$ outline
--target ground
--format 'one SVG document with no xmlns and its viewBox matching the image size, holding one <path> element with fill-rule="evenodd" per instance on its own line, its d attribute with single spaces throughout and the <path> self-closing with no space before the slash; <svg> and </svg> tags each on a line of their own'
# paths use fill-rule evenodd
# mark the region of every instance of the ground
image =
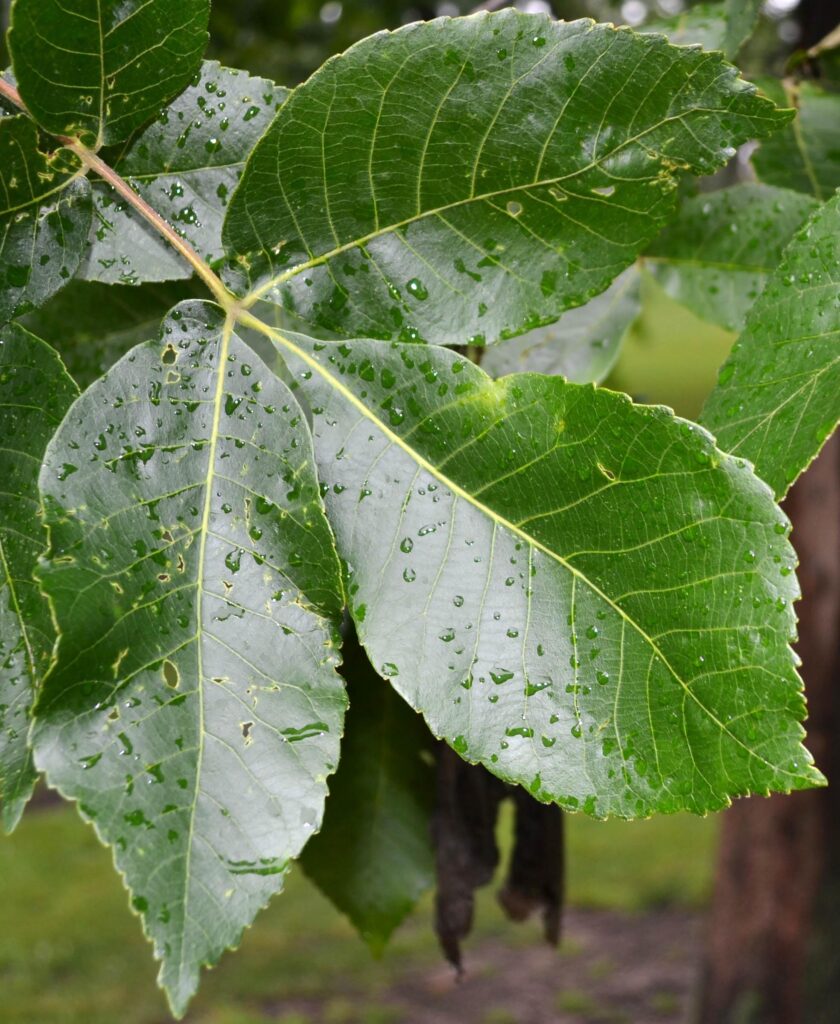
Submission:
<svg viewBox="0 0 840 1024">
<path fill-rule="evenodd" d="M 441 961 L 431 929 L 430 899 L 399 931 L 381 961 L 374 960 L 346 922 L 298 871 L 246 935 L 239 951 L 226 955 L 218 968 L 208 974 L 186 1020 L 191 1024 L 592 1024 L 664 1024 L 684 1021 L 696 970 L 702 906 L 709 891 L 716 821 L 682 816 L 635 823 L 597 823 L 576 815 L 569 819 L 569 912 L 560 953 L 541 943 L 537 922 L 514 926 L 503 919 L 491 887 L 480 894 L 475 935 L 466 946 L 467 978 L 459 984 Z M 156 967 L 110 862 L 110 857 L 70 808 L 58 807 L 29 814 L 13 837 L 0 840 L 0 1020 L 4 1024 L 165 1024 L 169 1020 L 163 998 L 155 987 Z"/>
</svg>

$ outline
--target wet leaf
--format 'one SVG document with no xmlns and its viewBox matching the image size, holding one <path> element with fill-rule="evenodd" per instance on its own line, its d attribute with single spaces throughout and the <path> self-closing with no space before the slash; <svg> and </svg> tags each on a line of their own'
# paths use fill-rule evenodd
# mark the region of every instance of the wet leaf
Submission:
<svg viewBox="0 0 840 1024">
<path fill-rule="evenodd" d="M 29 311 L 60 289 L 74 274 L 81 259 L 91 219 L 90 189 L 87 180 L 80 176 L 78 157 L 63 149 L 52 155 L 39 150 L 37 128 L 25 115 L 0 118 L 0 324 Z"/>
<path fill-rule="evenodd" d="M 14 0 L 8 40 L 19 91 L 29 110 L 41 126 L 54 134 L 77 137 L 91 149 L 123 141 L 158 112 L 162 105 L 186 86 L 197 71 L 208 39 L 209 0 L 76 0 L 70 5 L 57 0 Z"/>
<path fill-rule="evenodd" d="M 373 669 L 355 639 L 344 639 L 342 673 L 348 681 L 350 707 L 338 771 L 331 781 L 322 831 L 307 844 L 301 859 L 303 869 L 340 911 L 346 914 L 376 955 L 381 953 L 392 933 L 414 907 L 421 895 L 433 886 L 434 874 L 431 841 L 431 819 L 434 796 L 434 776 L 431 764 L 434 741 L 423 722 Z"/>
<path fill-rule="evenodd" d="M 522 336 L 495 344 L 484 351 L 481 365 L 490 376 L 499 377 L 509 373 L 527 371 L 561 375 L 570 380 L 581 383 L 604 380 L 618 356 L 623 337 L 640 312 L 639 274 L 633 266 L 622 273 L 607 290 L 580 307 L 568 311 L 554 324 L 539 328 Z"/>
<path fill-rule="evenodd" d="M 131 182 L 136 191 L 208 262 L 213 263 L 222 257 L 221 230 L 227 204 L 241 175 L 247 157 L 271 121 L 288 92 L 266 80 L 220 66 L 217 62 L 205 61 L 200 76 L 147 127 L 121 149 L 108 154 L 116 171 Z M 146 221 L 101 181 L 93 185 L 95 215 L 89 250 L 79 276 L 107 283 L 137 284 L 142 281 L 163 281 L 188 277 L 192 270 Z"/>
<path fill-rule="evenodd" d="M 328 63 L 292 94 L 250 159 L 227 216 L 223 237 L 234 262 L 229 278 L 243 292 L 249 284 L 295 314 L 312 332 L 443 343 L 489 343 L 546 324 L 603 290 L 630 263 L 673 213 L 675 187 L 682 172 L 708 173 L 727 161 L 740 143 L 780 128 L 789 117 L 758 97 L 720 57 L 669 45 L 665 39 L 583 21 L 564 23 L 508 10 L 461 19 L 442 19 L 371 37 Z"/>
<path fill-rule="evenodd" d="M 763 141 L 752 157 L 752 163 L 759 181 L 814 195 L 818 200 L 826 201 L 840 185 L 840 146 L 837 127 L 840 122 L 840 95 L 825 91 L 818 85 L 809 81 L 797 82 L 768 79 L 760 82 L 762 90 L 780 105 L 797 108 L 797 118 L 774 138 Z"/>
<path fill-rule="evenodd" d="M 821 780 L 801 745 L 804 700 L 788 641 L 794 635 L 795 556 L 786 536 L 788 525 L 768 489 L 742 461 L 715 450 L 709 434 L 660 407 L 633 406 L 624 395 L 527 373 L 491 381 L 481 370 L 448 350 L 365 341 L 323 343 L 276 334 L 315 413 L 313 431 L 327 509 L 347 571 L 351 610 L 371 662 L 458 753 L 540 797 L 594 815 L 646 816 L 652 812 L 722 808 L 734 794 L 803 788 Z"/>
<path fill-rule="evenodd" d="M 35 776 L 27 741 L 30 709 L 37 686 L 50 661 L 55 635 L 48 606 L 33 579 L 33 571 L 46 543 L 46 533 L 42 525 L 37 482 L 39 468 L 46 446 L 78 391 L 56 353 L 46 343 L 14 324 L 0 329 L 0 468 L 3 482 L 0 497 L 0 796 L 2 800 L 2 822 L 7 833 L 14 829 L 32 792 Z"/>
<path fill-rule="evenodd" d="M 789 190 L 745 182 L 727 189 L 690 198 L 684 202 L 677 217 L 645 254 L 644 264 L 670 296 L 683 304 L 698 316 L 729 330 L 738 331 L 743 327 L 745 316 L 764 286 L 768 276 L 778 265 L 785 247 L 794 233 L 818 204 L 814 199 Z"/>
<path fill-rule="evenodd" d="M 840 419 L 840 193 L 814 213 L 786 249 L 781 263 L 751 310 L 744 331 L 720 373 L 718 382 L 703 411 L 702 422 L 716 434 L 720 446 L 754 463 L 757 473 L 771 485 L 779 499 L 819 451 Z"/>
<path fill-rule="evenodd" d="M 232 945 L 271 895 L 281 889 L 288 864 L 320 824 L 328 777 L 338 762 L 345 697 L 336 669 L 337 621 L 343 603 L 338 563 L 320 499 L 306 423 L 288 390 L 234 334 L 211 304 L 191 303 L 174 310 L 159 340 L 138 346 L 79 398 L 48 449 L 40 479 L 51 543 L 39 573 L 54 608 L 60 635 L 57 664 L 47 678 L 37 708 L 33 738 L 37 766 L 63 795 L 73 800 L 109 846 L 162 965 L 160 979 L 175 1013 L 183 1013 L 203 964 L 212 964 Z"/>
</svg>

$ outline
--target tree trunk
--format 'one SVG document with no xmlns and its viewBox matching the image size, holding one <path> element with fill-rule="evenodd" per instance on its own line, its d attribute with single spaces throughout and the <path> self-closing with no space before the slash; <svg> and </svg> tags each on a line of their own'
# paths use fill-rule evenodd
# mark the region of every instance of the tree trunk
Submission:
<svg viewBox="0 0 840 1024">
<path fill-rule="evenodd" d="M 837 788 L 740 801 L 724 814 L 716 885 L 703 970 L 697 1020 L 702 1024 L 832 1024 L 840 1020 L 840 729 L 838 725 L 840 682 L 840 434 L 830 441 L 816 462 L 795 486 L 785 504 L 794 525 L 793 540 L 799 556 L 803 599 L 799 607 L 799 651 L 809 704 L 808 745 L 818 765 Z"/>
</svg>

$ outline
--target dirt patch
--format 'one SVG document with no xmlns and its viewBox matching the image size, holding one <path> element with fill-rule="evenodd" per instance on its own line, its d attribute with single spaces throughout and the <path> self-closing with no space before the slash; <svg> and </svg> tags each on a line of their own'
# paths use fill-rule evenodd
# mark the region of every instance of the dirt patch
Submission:
<svg viewBox="0 0 840 1024">
<path fill-rule="evenodd" d="M 280 1019 L 295 1020 L 295 1010 L 300 1019 L 325 1024 L 381 1024 L 627 1024 L 685 1024 L 689 1019 L 700 951 L 702 917 L 682 910 L 664 910 L 639 915 L 573 910 L 566 914 L 564 943 L 559 954 L 547 946 L 521 947 L 490 939 L 467 947 L 466 976 L 459 982 L 444 963 L 430 969 L 410 969 L 397 976 L 374 1006 L 358 1007 L 350 997 L 319 1005 L 313 1002 L 272 1008 Z"/>
</svg>

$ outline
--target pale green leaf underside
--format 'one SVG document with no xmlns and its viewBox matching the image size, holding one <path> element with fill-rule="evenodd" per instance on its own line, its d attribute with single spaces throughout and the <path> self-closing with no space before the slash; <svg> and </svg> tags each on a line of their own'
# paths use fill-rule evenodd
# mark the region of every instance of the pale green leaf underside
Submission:
<svg viewBox="0 0 840 1024">
<path fill-rule="evenodd" d="M 47 678 L 35 713 L 35 763 L 62 794 L 75 800 L 113 852 L 162 965 L 159 979 L 179 1014 L 197 987 L 200 965 L 214 963 L 282 883 L 286 867 L 320 823 L 328 776 L 337 764 L 346 696 L 335 668 L 338 659 L 335 623 L 342 604 L 339 567 L 320 499 L 306 424 L 290 392 L 221 321 L 218 309 L 195 302 L 173 310 L 159 341 L 138 346 L 77 400 L 48 450 L 40 479 L 51 542 L 39 573 L 54 608 L 60 635 L 57 665 Z"/>
<path fill-rule="evenodd" d="M 8 832 L 14 828 L 32 791 L 35 776 L 28 747 L 29 712 L 36 686 L 49 663 L 54 641 L 54 632 L 48 607 L 31 576 L 47 540 L 41 519 L 37 481 L 41 461 L 48 443 L 78 391 L 55 352 L 47 344 L 15 324 L 0 330 L 0 529 L 0 793 L 3 825 Z"/>
<path fill-rule="evenodd" d="M 17 84 L 25 104 L 42 127 L 55 134 L 77 137 L 93 148 L 122 141 L 158 112 L 163 104 L 187 85 L 198 68 L 208 39 L 209 0 L 71 0 L 14 0 L 9 42 Z"/>
<path fill-rule="evenodd" d="M 198 78 L 160 114 L 156 121 L 110 157 L 114 168 L 210 264 L 222 257 L 221 231 L 227 203 L 236 186 L 249 153 L 264 132 L 288 92 L 268 81 L 206 61 Z M 192 268 L 134 211 L 104 183 L 93 184 L 95 215 L 89 249 L 79 276 L 107 283 L 136 284 L 142 281 L 164 281 L 189 277 Z"/>
<path fill-rule="evenodd" d="M 789 118 L 753 93 L 721 56 L 670 46 L 665 39 L 583 21 L 566 23 L 510 10 L 460 19 L 442 19 L 371 37 L 331 61 L 293 92 L 251 157 L 228 211 L 223 238 L 234 261 L 230 281 L 243 291 L 249 286 L 290 310 L 311 332 L 442 343 L 492 342 L 545 324 L 604 289 L 632 261 L 669 218 L 680 172 L 708 173 L 725 162 L 739 143 L 779 128 Z"/>
<path fill-rule="evenodd" d="M 757 472 L 780 497 L 816 455 L 840 419 L 840 193 L 818 209 L 790 243 L 779 266 L 751 311 L 744 331 L 720 372 L 719 380 L 704 409 L 701 421 L 717 435 L 719 446 L 753 462 Z"/>
<path fill-rule="evenodd" d="M 714 450 L 709 435 L 661 408 L 635 407 L 622 395 L 525 373 L 492 383 L 480 369 L 444 350 L 365 341 L 322 343 L 276 335 L 300 372 L 300 384 L 313 408 L 316 455 L 339 551 L 347 563 L 352 613 L 373 664 L 459 753 L 548 800 L 595 815 L 645 816 L 655 811 L 719 809 L 732 795 L 805 787 L 821 779 L 801 745 L 804 702 L 788 641 L 794 633 L 795 556 L 786 538 L 788 524 L 768 490 L 744 463 Z"/>
<path fill-rule="evenodd" d="M 52 156 L 39 151 L 36 125 L 23 115 L 0 118 L 0 324 L 24 313 L 44 301 L 66 283 L 76 271 L 82 257 L 91 220 L 90 188 L 86 179 L 79 177 L 79 160 L 65 149 Z"/>
<path fill-rule="evenodd" d="M 821 201 L 828 200 L 840 184 L 840 130 L 840 94 L 825 91 L 817 84 L 805 81 L 797 83 L 761 80 L 761 89 L 778 104 L 797 107 L 797 117 L 784 130 L 761 144 L 751 159 L 757 176 L 762 182 L 811 194 Z"/>
<path fill-rule="evenodd" d="M 700 317 L 731 331 L 739 331 L 750 308 L 764 286 L 768 275 L 775 269 L 790 238 L 817 205 L 816 200 L 793 191 L 752 183 L 744 183 L 724 190 L 699 195 L 685 201 L 675 219 L 646 252 L 644 264 L 668 294 Z"/>
<path fill-rule="evenodd" d="M 566 311 L 556 323 L 491 346 L 484 352 L 481 365 L 491 377 L 526 371 L 561 375 L 577 383 L 599 382 L 607 376 L 618 355 L 623 337 L 641 310 L 639 273 L 634 266 L 621 273 L 608 289 L 582 306 Z"/>
<path fill-rule="evenodd" d="M 434 861 L 431 842 L 431 826 L 434 801 L 433 739 L 422 720 L 371 667 L 356 640 L 344 639 L 342 674 L 347 678 L 350 707 L 338 771 L 330 783 L 323 827 L 304 849 L 301 861 L 303 869 L 338 909 L 345 913 L 375 953 L 381 952 L 392 933 L 434 883 Z"/>
</svg>

